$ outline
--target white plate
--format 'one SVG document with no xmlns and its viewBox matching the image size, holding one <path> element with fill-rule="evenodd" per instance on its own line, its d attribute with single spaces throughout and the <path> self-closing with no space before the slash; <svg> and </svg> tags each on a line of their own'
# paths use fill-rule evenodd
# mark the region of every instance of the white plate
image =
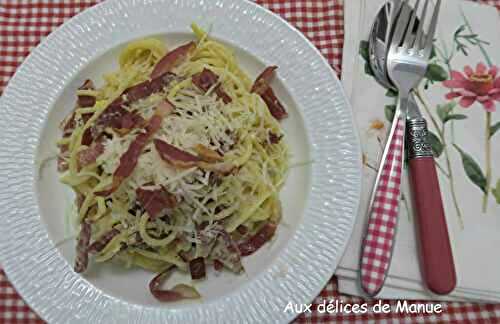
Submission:
<svg viewBox="0 0 500 324">
<path fill-rule="evenodd" d="M 324 58 L 301 34 L 279 17 L 251 2 L 224 0 L 211 1 L 197 0 L 115 0 L 102 3 L 76 16 L 50 35 L 24 62 L 10 82 L 1 100 L 0 119 L 0 245 L 1 261 L 10 279 L 28 303 L 47 321 L 58 323 L 98 322 L 107 323 L 242 323 L 287 322 L 295 315 L 284 311 L 288 302 L 308 303 L 317 295 L 334 272 L 351 233 L 358 206 L 360 190 L 360 149 L 349 106 L 338 80 Z M 138 270 L 124 270 L 111 266 L 92 266 L 83 277 L 73 272 L 74 240 L 56 246 L 64 237 L 64 212 L 70 202 L 69 190 L 58 182 L 54 162 L 40 163 L 56 153 L 55 141 L 60 135 L 56 125 L 74 106 L 74 91 L 87 76 L 99 81 L 102 73 L 116 67 L 116 56 L 123 44 L 136 38 L 153 35 L 164 38 L 170 47 L 192 38 L 189 28 L 190 22 L 196 22 L 205 27 L 212 26 L 211 35 L 235 48 L 237 56 L 244 68 L 254 77 L 266 65 L 279 65 L 278 77 L 272 85 L 289 110 L 290 116 L 283 124 L 293 154 L 292 163 L 315 161 L 307 166 L 293 168 L 282 193 L 283 217 L 275 240 L 245 261 L 246 274 L 241 276 L 226 274 L 216 277 L 210 272 L 209 279 L 197 285 L 203 297 L 202 301 L 171 304 L 159 304 L 148 294 L 147 285 L 153 274 Z"/>
</svg>

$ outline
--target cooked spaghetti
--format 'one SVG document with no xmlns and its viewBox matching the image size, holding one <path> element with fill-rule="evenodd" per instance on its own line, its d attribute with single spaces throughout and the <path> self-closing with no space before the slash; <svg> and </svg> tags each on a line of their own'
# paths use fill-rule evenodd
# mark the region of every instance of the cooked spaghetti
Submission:
<svg viewBox="0 0 500 324">
<path fill-rule="evenodd" d="M 168 51 L 162 41 L 151 38 L 131 42 L 120 54 L 118 70 L 103 76 L 104 85 L 96 89 L 89 79 L 77 91 L 78 100 L 75 110 L 60 124 L 64 134 L 58 143 L 60 150 L 58 165 L 62 181 L 75 191 L 79 228 L 75 272 L 86 271 L 90 255 L 95 262 L 119 261 L 127 267 L 138 266 L 159 274 L 149 283 L 152 294 L 161 302 L 200 297 L 190 285 L 179 285 L 167 290 L 159 289 L 160 283 L 175 269 L 190 273 L 195 280 L 204 278 L 207 264 L 219 271 L 224 268 L 236 273 L 243 271 L 241 257 L 252 254 L 273 237 L 281 216 L 279 192 L 284 182 L 288 167 L 288 150 L 279 121 L 288 115 L 269 84 L 276 67 L 268 67 L 253 83 L 239 66 L 232 51 L 222 44 L 209 38 L 203 30 L 192 25 L 197 40 Z"/>
</svg>

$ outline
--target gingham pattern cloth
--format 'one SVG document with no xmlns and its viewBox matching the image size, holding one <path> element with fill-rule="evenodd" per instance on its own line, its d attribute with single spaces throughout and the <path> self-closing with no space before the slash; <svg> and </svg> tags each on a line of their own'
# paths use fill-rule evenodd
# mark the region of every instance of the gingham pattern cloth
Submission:
<svg viewBox="0 0 500 324">
<path fill-rule="evenodd" d="M 374 193 L 373 204 L 362 248 L 361 259 L 361 284 L 363 288 L 369 295 L 374 296 L 380 291 L 383 286 L 389 268 L 395 238 L 399 205 L 403 164 L 405 124 L 405 119 L 398 114 L 398 122 L 393 125 L 393 136 L 389 138 L 391 140 L 382 169 Z"/>
<path fill-rule="evenodd" d="M 95 4 L 95 0 L 0 0 L 0 93 L 23 60 L 38 43 L 55 28 L 77 13 Z M 438 315 L 414 315 L 392 312 L 387 314 L 368 312 L 364 314 L 343 313 L 325 314 L 316 311 L 317 305 L 339 299 L 343 304 L 366 303 L 371 306 L 376 301 L 366 301 L 356 297 L 339 295 L 335 277 L 333 277 L 320 294 L 314 299 L 311 313 L 306 313 L 297 318 L 296 323 L 364 323 L 368 321 L 387 323 L 458 323 L 462 322 L 483 323 L 500 323 L 500 305 L 463 303 L 444 303 L 444 312 Z M 340 72 L 343 43 L 343 0 L 258 0 L 257 2 L 280 15 L 302 31 L 320 50 L 336 71 Z M 0 324 L 27 324 L 43 322 L 23 301 L 9 282 L 4 273 L 0 269 Z M 500 0 L 484 1 L 500 9 Z M 394 306 L 396 301 L 383 302 Z"/>
</svg>

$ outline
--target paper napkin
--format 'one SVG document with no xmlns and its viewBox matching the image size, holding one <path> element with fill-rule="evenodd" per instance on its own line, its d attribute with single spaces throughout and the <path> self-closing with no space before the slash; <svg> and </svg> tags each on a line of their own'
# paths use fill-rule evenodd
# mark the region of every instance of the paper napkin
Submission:
<svg viewBox="0 0 500 324">
<path fill-rule="evenodd" d="M 434 151 L 437 157 L 439 179 L 457 272 L 457 289 L 444 299 L 469 299 L 500 302 L 500 184 L 500 23 L 497 11 L 491 7 L 468 1 L 448 0 L 443 2 L 435 45 L 436 50 L 427 76 L 417 94 L 418 102 L 422 112 L 428 122 Z M 365 63 L 365 45 L 373 20 L 385 1 L 381 0 L 345 1 L 345 38 L 342 81 L 352 104 L 364 152 L 363 189 L 360 209 L 353 235 L 337 272 L 340 292 L 360 295 L 358 276 L 360 248 L 365 229 L 367 206 L 391 118 L 395 107 L 396 99 L 375 81 Z M 395 249 L 386 286 L 378 297 L 392 298 L 441 299 L 425 290 L 420 270 L 411 197 L 407 177 L 403 181 L 403 191 Z"/>
</svg>

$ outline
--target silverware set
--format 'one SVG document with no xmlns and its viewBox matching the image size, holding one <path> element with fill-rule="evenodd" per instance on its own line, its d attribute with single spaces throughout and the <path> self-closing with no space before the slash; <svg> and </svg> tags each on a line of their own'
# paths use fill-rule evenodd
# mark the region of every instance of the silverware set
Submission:
<svg viewBox="0 0 500 324">
<path fill-rule="evenodd" d="M 391 128 L 379 167 L 368 209 L 368 222 L 362 248 L 360 263 L 360 276 L 362 289 L 370 296 L 378 295 L 383 286 L 389 270 L 396 235 L 402 177 L 404 172 L 405 150 L 407 150 L 408 164 L 420 253 L 422 273 L 429 290 L 437 294 L 449 294 L 456 286 L 456 275 L 439 185 L 432 150 L 427 138 L 427 124 L 420 112 L 413 95 L 413 90 L 417 88 L 425 75 L 431 55 L 441 4 L 441 0 L 394 0 L 386 3 L 379 12 L 370 33 L 369 42 L 370 65 L 378 82 L 384 87 L 398 92 L 398 103 Z"/>
</svg>

